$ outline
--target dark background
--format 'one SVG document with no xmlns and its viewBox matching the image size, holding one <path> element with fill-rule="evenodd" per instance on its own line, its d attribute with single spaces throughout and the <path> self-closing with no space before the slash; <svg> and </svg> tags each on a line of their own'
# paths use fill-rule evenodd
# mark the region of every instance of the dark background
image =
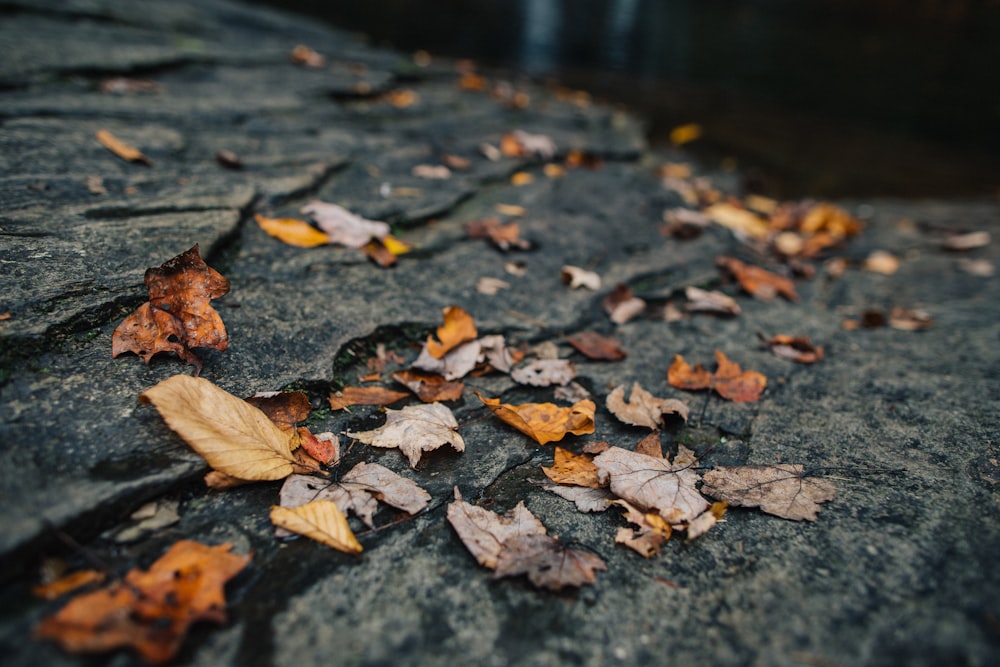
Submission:
<svg viewBox="0 0 1000 667">
<path fill-rule="evenodd" d="M 356 1 L 287 0 L 269 3 L 318 17 L 334 25 L 362 33 L 373 42 L 406 51 L 424 49 L 435 55 L 473 58 L 483 64 L 544 79 L 551 77 L 625 106 L 647 119 L 653 143 L 665 143 L 670 127 L 691 121 L 703 126 L 704 136 L 688 147 L 709 166 L 726 157 L 735 158 L 755 189 L 779 196 L 842 196 L 884 194 L 912 197 L 1000 194 L 1000 0 L 372 0 Z"/>
</svg>

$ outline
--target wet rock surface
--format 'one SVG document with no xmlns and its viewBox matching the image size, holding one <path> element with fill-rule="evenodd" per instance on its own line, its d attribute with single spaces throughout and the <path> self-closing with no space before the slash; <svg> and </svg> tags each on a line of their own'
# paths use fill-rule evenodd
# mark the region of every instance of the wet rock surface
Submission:
<svg viewBox="0 0 1000 667">
<path fill-rule="evenodd" d="M 459 88 L 455 63 L 421 64 L 297 17 L 228 2 L 4 2 L 0 38 L 11 54 L 0 65 L 0 258 L 4 271 L 0 404 L 3 586 L 0 649 L 10 665 L 89 663 L 27 636 L 36 622 L 59 606 L 30 597 L 43 557 L 85 566 L 83 557 L 57 540 L 51 526 L 73 537 L 115 571 L 148 564 L 181 537 L 255 552 L 251 567 L 228 585 L 230 623 L 197 626 L 178 659 L 180 665 L 517 664 L 993 664 L 1000 655 L 1000 577 L 993 563 L 1000 548 L 1000 324 L 998 279 L 961 271 L 962 258 L 1000 260 L 997 242 L 960 256 L 939 246 L 948 230 L 1000 230 L 997 202 L 883 201 L 838 202 L 867 220 L 866 231 L 843 250 L 851 263 L 843 276 L 796 281 L 800 302 L 751 300 L 714 267 L 717 254 L 753 255 L 720 226 L 689 242 L 660 234 L 661 212 L 684 202 L 656 176 L 657 165 L 684 157 L 649 151 L 637 120 L 611 108 L 579 103 L 553 89 L 516 81 L 497 95 Z M 692 446 L 705 466 L 792 462 L 835 482 L 839 493 L 809 525 L 738 508 L 697 541 L 670 540 L 660 556 L 647 560 L 613 543 L 619 513 L 585 514 L 534 484 L 552 453 L 494 419 L 472 394 L 473 388 L 511 403 L 552 400 L 552 389 L 517 385 L 503 374 L 470 379 L 462 399 L 452 403 L 467 450 L 428 452 L 414 471 L 397 451 L 350 446 L 344 465 L 374 460 L 420 483 L 433 497 L 429 511 L 407 520 L 383 508 L 372 532 L 355 527 L 366 550 L 358 560 L 305 540 L 278 542 L 267 517 L 280 483 L 262 483 L 221 492 L 204 489 L 205 464 L 136 396 L 162 379 L 191 371 L 171 355 L 111 359 L 111 333 L 146 296 L 142 273 L 196 244 L 233 287 L 216 305 L 231 334 L 228 351 L 202 350 L 205 377 L 237 396 L 292 387 L 304 389 L 314 403 L 309 428 L 339 433 L 374 428 L 385 418 L 374 408 L 330 413 L 325 395 L 362 376 L 378 342 L 411 361 L 445 306 L 457 304 L 473 315 L 481 332 L 503 334 L 513 344 L 556 342 L 598 404 L 596 432 L 561 444 L 604 440 L 630 448 L 648 431 L 620 424 L 603 406 L 611 387 L 637 381 L 656 395 L 688 399 L 692 420 L 662 433 L 666 447 Z M 590 548 L 609 563 L 594 586 L 558 594 L 533 590 L 523 579 L 496 581 L 468 555 L 443 515 L 456 485 L 469 500 L 503 512 L 522 500 L 555 535 Z M 377 267 L 357 251 L 329 246 L 307 249 L 286 246 L 261 231 L 252 214 L 294 216 L 314 198 L 393 224 L 396 235 L 417 247 L 390 270 Z M 655 303 L 693 284 L 737 296 L 743 314 L 733 320 L 698 314 L 673 323 L 647 316 L 614 326 L 600 301 L 619 282 Z M 761 401 L 741 405 L 669 388 L 665 373 L 675 353 L 709 366 L 715 348 L 771 380 Z M 602 161 L 552 179 L 534 157 L 488 160 L 479 150 L 515 128 L 552 137 L 558 163 L 575 149 Z M 464 223 L 497 215 L 498 204 L 525 208 L 517 220 L 531 250 L 505 253 L 465 234 Z M 926 308 L 935 320 L 928 330 L 843 329 L 843 320 L 894 306 Z M 807 335 L 825 348 L 826 358 L 814 366 L 795 365 L 768 352 L 756 333 Z M 585 329 L 616 335 L 629 355 L 618 363 L 587 361 L 564 340 Z M 147 502 L 178 507 L 178 523 L 137 533 L 131 513 Z M 124 162 L 96 142 L 97 130 L 106 129 L 146 153 L 152 166 Z M 154 90 L 118 95 L 101 92 L 101 81 L 118 74 L 155 80 Z M 599 272 L 602 290 L 568 289 L 559 275 L 566 263 Z M 439 163 L 446 154 L 470 161 L 445 181 L 414 177 L 414 166 Z M 903 260 L 893 276 L 859 270 L 866 256 L 887 249 Z M 295 66 L 288 52 L 307 43 L 328 58 L 322 69 Z M 502 278 L 510 287 L 490 296 L 475 290 L 480 277 Z M 241 169 L 226 168 L 214 157 L 223 148 L 240 156 Z M 519 170 L 533 175 L 532 183 L 514 187 L 508 177 Z M 136 659 L 122 651 L 101 663 L 130 664 Z M 709 174 L 718 188 L 731 188 L 732 175 Z M 416 95 L 408 105 L 392 103 L 394 90 Z"/>
</svg>

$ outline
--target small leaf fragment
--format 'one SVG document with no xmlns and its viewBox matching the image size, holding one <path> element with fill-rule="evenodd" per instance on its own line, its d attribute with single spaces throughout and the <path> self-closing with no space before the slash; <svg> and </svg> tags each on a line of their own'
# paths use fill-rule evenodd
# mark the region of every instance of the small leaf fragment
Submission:
<svg viewBox="0 0 1000 667">
<path fill-rule="evenodd" d="M 273 218 L 264 216 L 256 213 L 255 219 L 261 229 L 271 236 L 287 244 L 298 247 L 309 248 L 327 244 L 331 241 L 327 234 L 315 228 L 304 221 L 291 218 Z"/>
<path fill-rule="evenodd" d="M 745 263 L 735 258 L 726 256 L 719 256 L 716 261 L 717 265 L 725 269 L 733 275 L 744 290 L 759 300 L 768 301 L 780 294 L 790 301 L 798 301 L 798 296 L 793 282 L 789 279 L 756 266 Z"/>
<path fill-rule="evenodd" d="M 409 369 L 395 372 L 391 375 L 392 379 L 410 389 L 422 402 L 429 403 L 440 401 L 450 401 L 460 399 L 464 389 L 464 385 L 461 381 L 447 380 L 442 375 L 417 370 Z"/>
<path fill-rule="evenodd" d="M 646 301 L 634 296 L 631 289 L 621 283 L 610 293 L 602 299 L 602 305 L 612 322 L 619 324 L 623 324 L 642 314 L 646 307 Z"/>
<path fill-rule="evenodd" d="M 571 361 L 567 359 L 536 359 L 512 369 L 510 374 L 512 379 L 520 384 L 542 387 L 556 385 L 565 386 L 576 377 L 576 371 Z"/>
<path fill-rule="evenodd" d="M 616 339 L 591 331 L 583 331 L 568 338 L 567 342 L 575 349 L 589 359 L 595 360 L 618 361 L 626 357 L 626 353 Z"/>
<path fill-rule="evenodd" d="M 96 133 L 96 137 L 100 144 L 120 158 L 129 162 L 140 163 L 148 166 L 152 166 L 152 161 L 138 149 L 122 141 L 116 137 L 110 132 L 102 129 Z"/>
<path fill-rule="evenodd" d="M 564 265 L 561 269 L 561 278 L 564 283 L 568 285 L 570 289 L 575 289 L 581 287 L 595 291 L 600 289 L 601 285 L 601 280 L 599 275 L 595 272 L 586 270 L 582 268 L 570 265 Z"/>
<path fill-rule="evenodd" d="M 806 364 L 815 363 L 823 359 L 823 348 L 812 344 L 808 336 L 794 336 L 778 334 L 764 341 L 774 354 L 782 358 Z"/>
</svg>

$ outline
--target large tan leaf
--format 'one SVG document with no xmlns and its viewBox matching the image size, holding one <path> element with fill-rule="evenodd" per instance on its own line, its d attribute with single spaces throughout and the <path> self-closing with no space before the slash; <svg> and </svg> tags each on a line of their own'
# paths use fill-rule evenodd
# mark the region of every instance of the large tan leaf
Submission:
<svg viewBox="0 0 1000 667">
<path fill-rule="evenodd" d="M 144 403 L 152 403 L 172 430 L 176 432 L 216 470 L 236 478 L 247 480 L 274 480 L 283 479 L 299 468 L 292 453 L 292 441 L 298 434 L 283 432 L 259 409 L 221 389 L 207 380 L 183 375 L 176 375 L 161 382 L 141 394 L 139 400 Z"/>
<path fill-rule="evenodd" d="M 678 464 L 616 447 L 611 448 L 594 458 L 601 480 L 609 482 L 612 493 L 644 510 L 655 510 L 671 525 L 690 522 L 710 506 L 694 487 L 699 477 L 689 463 Z"/>
<path fill-rule="evenodd" d="M 398 448 L 409 460 L 411 467 L 416 467 L 423 452 L 436 449 L 448 443 L 458 452 L 464 451 L 464 441 L 457 432 L 458 424 L 450 409 L 439 403 L 406 406 L 400 410 L 386 410 L 387 420 L 382 427 L 369 431 L 348 433 L 348 436 L 375 447 Z"/>
<path fill-rule="evenodd" d="M 499 578 L 524 574 L 534 586 L 557 591 L 568 586 L 580 587 L 586 584 L 592 584 L 596 579 L 596 571 L 607 571 L 606 563 L 599 557 L 589 552 L 567 547 L 556 538 L 545 534 L 519 535 L 505 541 L 497 563 L 494 578 Z"/>
<path fill-rule="evenodd" d="M 455 501 L 447 507 L 447 519 L 458 534 L 462 542 L 481 565 L 491 569 L 495 569 L 505 541 L 512 538 L 532 534 L 546 534 L 546 528 L 520 501 L 507 515 L 501 515 L 464 501 L 456 486 L 455 493 Z"/>
<path fill-rule="evenodd" d="M 803 476 L 803 466 L 798 464 L 778 464 L 774 465 L 751 465 L 731 467 L 719 466 L 705 474 L 702 491 L 710 496 L 737 506 L 758 507 L 765 512 L 787 519 L 815 521 L 821 503 L 834 499 L 836 491 L 834 484 L 830 481 Z"/>
<path fill-rule="evenodd" d="M 352 532 L 344 515 L 332 500 L 318 500 L 292 508 L 272 506 L 270 516 L 272 523 L 277 526 L 309 538 L 346 553 L 356 554 L 364 550 Z"/>
</svg>

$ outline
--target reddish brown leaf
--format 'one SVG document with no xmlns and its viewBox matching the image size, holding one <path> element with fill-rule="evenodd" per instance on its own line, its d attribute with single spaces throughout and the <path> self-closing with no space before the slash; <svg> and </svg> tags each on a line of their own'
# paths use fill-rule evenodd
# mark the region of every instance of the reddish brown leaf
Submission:
<svg viewBox="0 0 1000 667">
<path fill-rule="evenodd" d="M 296 430 L 300 438 L 300 446 L 309 456 L 320 464 L 327 465 L 339 459 L 339 440 L 335 434 L 331 433 L 313 435 L 306 427 L 301 427 Z"/>
<path fill-rule="evenodd" d="M 355 405 L 389 405 L 405 398 L 409 395 L 405 392 L 398 391 L 379 386 L 363 387 L 354 387 L 348 386 L 337 392 L 331 393 L 328 398 L 332 410 L 338 410 Z"/>
<path fill-rule="evenodd" d="M 459 381 L 450 381 L 438 374 L 409 369 L 395 372 L 391 375 L 392 379 L 406 386 L 423 402 L 430 403 L 437 401 L 448 401 L 460 399 L 465 385 Z"/>
<path fill-rule="evenodd" d="M 743 371 L 739 365 L 731 361 L 721 351 L 716 350 L 715 355 L 718 367 L 714 374 L 710 373 L 699 364 L 693 368 L 688 365 L 681 355 L 675 355 L 674 360 L 668 371 L 668 382 L 672 387 L 689 390 L 714 389 L 721 397 L 737 402 L 752 402 L 758 400 L 767 383 L 767 377 L 755 371 Z"/>
<path fill-rule="evenodd" d="M 591 331 L 583 331 L 567 339 L 568 343 L 583 355 L 592 360 L 618 361 L 626 357 L 626 353 L 616 339 Z"/>
<path fill-rule="evenodd" d="M 489 239 L 499 250 L 506 251 L 513 249 L 528 249 L 532 245 L 527 241 L 520 238 L 520 232 L 518 223 L 514 222 L 503 224 L 499 218 L 490 218 L 466 223 L 465 228 L 467 236 L 474 239 Z"/>
<path fill-rule="evenodd" d="M 789 279 L 752 265 L 747 264 L 733 257 L 721 256 L 716 259 L 717 265 L 729 271 L 736 279 L 744 290 L 756 298 L 766 301 L 773 299 L 775 295 L 780 294 L 790 301 L 797 301 L 798 297 L 793 282 Z"/>
<path fill-rule="evenodd" d="M 798 337 L 786 335 L 776 335 L 766 340 L 765 344 L 779 357 L 802 363 L 815 363 L 823 358 L 823 348 L 812 344 L 809 338 L 802 336 Z"/>
<path fill-rule="evenodd" d="M 284 430 L 292 430 L 295 424 L 306 419 L 311 411 L 312 407 L 307 395 L 303 392 L 297 391 L 293 392 L 269 392 L 259 393 L 244 400 L 260 410 L 280 428 Z"/>
</svg>

